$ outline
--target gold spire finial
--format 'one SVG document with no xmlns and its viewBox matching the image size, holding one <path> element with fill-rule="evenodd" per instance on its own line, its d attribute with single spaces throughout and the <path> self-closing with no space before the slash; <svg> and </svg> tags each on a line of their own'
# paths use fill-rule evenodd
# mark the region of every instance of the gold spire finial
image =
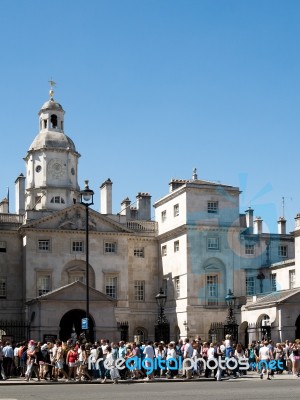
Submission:
<svg viewBox="0 0 300 400">
<path fill-rule="evenodd" d="M 51 77 L 50 81 L 48 81 L 50 85 L 50 90 L 49 92 L 50 100 L 54 100 L 53 99 L 54 92 L 53 87 L 56 86 L 56 82 L 53 81 Z"/>
</svg>

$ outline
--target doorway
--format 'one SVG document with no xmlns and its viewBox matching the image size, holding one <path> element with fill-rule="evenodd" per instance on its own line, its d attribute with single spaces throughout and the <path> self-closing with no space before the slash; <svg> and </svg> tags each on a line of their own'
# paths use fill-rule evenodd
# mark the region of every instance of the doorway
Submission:
<svg viewBox="0 0 300 400">
<path fill-rule="evenodd" d="M 86 311 L 78 309 L 74 309 L 67 312 L 62 318 L 60 322 L 60 332 L 59 336 L 62 341 L 66 341 L 71 338 L 77 337 L 78 338 L 85 332 L 81 327 L 81 320 L 86 317 Z M 93 343 L 94 341 L 94 322 L 90 314 L 89 316 L 89 341 Z"/>
</svg>

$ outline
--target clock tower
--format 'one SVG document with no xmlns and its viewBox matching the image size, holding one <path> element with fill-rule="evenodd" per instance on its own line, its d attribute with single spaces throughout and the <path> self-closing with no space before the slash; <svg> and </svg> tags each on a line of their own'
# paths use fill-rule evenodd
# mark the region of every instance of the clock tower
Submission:
<svg viewBox="0 0 300 400">
<path fill-rule="evenodd" d="M 30 147 L 25 158 L 26 166 L 26 183 L 25 206 L 26 210 L 45 211 L 55 211 L 69 206 L 79 201 L 80 196 L 77 179 L 78 167 L 78 159 L 80 155 L 76 150 L 74 143 L 64 132 L 64 116 L 65 112 L 60 104 L 53 99 L 54 92 L 53 87 L 55 83 L 50 81 L 51 88 L 49 93 L 50 99 L 44 104 L 39 112 L 39 132 Z"/>
</svg>

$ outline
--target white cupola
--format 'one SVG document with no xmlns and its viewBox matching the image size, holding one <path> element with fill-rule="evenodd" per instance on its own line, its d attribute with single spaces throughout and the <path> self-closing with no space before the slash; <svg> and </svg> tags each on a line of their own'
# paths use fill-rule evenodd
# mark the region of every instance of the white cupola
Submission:
<svg viewBox="0 0 300 400">
<path fill-rule="evenodd" d="M 56 84 L 50 80 L 49 100 L 42 107 L 39 112 L 39 132 L 33 141 L 29 149 L 25 158 L 26 166 L 26 183 L 25 206 L 26 210 L 43 211 L 55 211 L 69 206 L 78 201 L 80 197 L 77 179 L 78 173 L 78 159 L 80 155 L 76 150 L 74 142 L 64 133 L 64 116 L 65 112 L 60 104 L 54 100 L 54 92 L 53 87 Z"/>
</svg>

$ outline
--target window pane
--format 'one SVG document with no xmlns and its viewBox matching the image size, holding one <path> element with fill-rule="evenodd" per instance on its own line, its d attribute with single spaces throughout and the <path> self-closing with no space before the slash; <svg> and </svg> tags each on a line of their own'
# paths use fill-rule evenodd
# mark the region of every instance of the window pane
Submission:
<svg viewBox="0 0 300 400">
<path fill-rule="evenodd" d="M 179 204 L 175 204 L 177 205 L 174 205 L 174 217 L 179 216 Z"/>
<path fill-rule="evenodd" d="M 218 202 L 208 202 L 207 209 L 208 213 L 217 213 L 218 211 Z"/>
<path fill-rule="evenodd" d="M 207 299 L 208 305 L 217 305 L 218 303 L 218 279 L 217 275 L 208 275 L 206 280 L 207 282 Z"/>
<path fill-rule="evenodd" d="M 252 244 L 246 244 L 245 247 L 245 254 L 250 255 L 254 255 L 254 245 Z"/>
<path fill-rule="evenodd" d="M 38 250 L 41 251 L 49 251 L 50 249 L 50 241 L 48 240 L 38 240 Z"/>
<path fill-rule="evenodd" d="M 289 273 L 289 288 L 291 289 L 295 288 L 295 270 L 290 270 Z"/>
<path fill-rule="evenodd" d="M 81 241 L 73 241 L 72 244 L 72 251 L 75 252 L 81 252 L 82 254 L 83 250 L 83 242 Z"/>
<path fill-rule="evenodd" d="M 219 248 L 219 239 L 215 237 L 210 237 L 212 238 L 207 238 L 207 248 L 210 250 L 218 250 Z"/>
<path fill-rule="evenodd" d="M 107 242 L 106 244 L 105 242 L 105 253 L 115 253 L 116 251 L 116 243 L 111 242 Z"/>
<path fill-rule="evenodd" d="M 277 289 L 277 279 L 276 274 L 271 274 L 271 289 L 272 291 L 276 291 Z"/>
<path fill-rule="evenodd" d="M 38 295 L 40 296 L 49 292 L 50 290 L 50 276 L 48 275 L 42 275 L 44 276 L 39 276 L 37 282 Z"/>
<path fill-rule="evenodd" d="M 178 252 L 179 250 L 179 241 L 175 241 L 174 244 L 174 252 Z"/>
<path fill-rule="evenodd" d="M 138 301 L 144 301 L 144 294 L 145 282 L 143 281 L 134 281 L 134 286 L 135 300 Z"/>
<path fill-rule="evenodd" d="M 135 257 L 139 257 L 143 258 L 144 256 L 144 248 L 138 248 L 134 249 L 134 255 Z"/>
<path fill-rule="evenodd" d="M 253 276 L 247 276 L 246 279 L 246 295 L 248 295 L 250 296 L 255 294 L 255 277 Z"/>
<path fill-rule="evenodd" d="M 105 289 L 106 295 L 107 295 L 115 299 L 117 298 L 117 277 L 106 277 L 105 280 Z"/>
</svg>

